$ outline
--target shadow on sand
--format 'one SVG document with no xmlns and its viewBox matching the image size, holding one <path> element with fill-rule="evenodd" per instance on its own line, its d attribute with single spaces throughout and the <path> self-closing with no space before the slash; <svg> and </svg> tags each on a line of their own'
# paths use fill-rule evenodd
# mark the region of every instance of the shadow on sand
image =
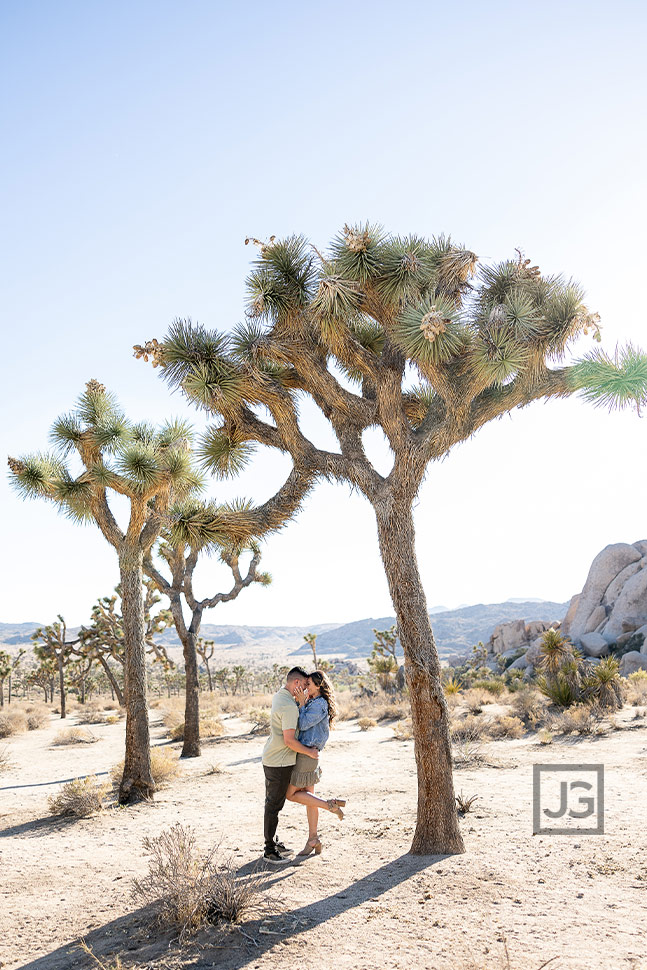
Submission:
<svg viewBox="0 0 647 970">
<path fill-rule="evenodd" d="M 404 882 L 413 876 L 443 861 L 447 856 L 417 856 L 405 855 L 387 863 L 348 886 L 317 901 L 246 922 L 231 932 L 223 932 L 214 927 L 200 934 L 196 943 L 182 946 L 182 967 L 198 970 L 216 965 L 223 970 L 241 970 L 288 939 L 295 939 L 312 928 L 323 925 Z M 153 933 L 154 943 L 147 942 L 152 914 L 150 908 L 142 908 L 86 933 L 83 938 L 96 956 L 102 959 L 119 954 L 129 965 L 131 956 L 136 966 L 147 965 L 164 954 L 168 957 L 181 947 L 170 934 Z M 79 950 L 79 939 L 20 966 L 17 970 L 67 970 L 72 966 L 77 970 L 84 970 L 97 964 Z M 270 890 L 295 870 L 291 865 L 267 873 L 265 888 Z M 258 863 L 250 863 L 238 870 L 242 875 L 257 871 Z"/>
</svg>

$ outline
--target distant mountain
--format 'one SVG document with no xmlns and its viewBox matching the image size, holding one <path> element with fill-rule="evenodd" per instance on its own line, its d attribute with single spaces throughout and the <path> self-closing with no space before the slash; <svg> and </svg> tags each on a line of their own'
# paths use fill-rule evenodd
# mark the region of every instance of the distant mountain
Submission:
<svg viewBox="0 0 647 970">
<path fill-rule="evenodd" d="M 538 600 L 526 600 L 484 605 L 479 604 L 448 611 L 435 613 L 430 617 L 438 650 L 441 656 L 467 652 L 480 641 L 486 642 L 497 624 L 517 619 L 554 621 L 563 619 L 569 604 Z M 317 652 L 323 656 L 335 655 L 350 658 L 366 657 L 370 655 L 374 638 L 373 629 L 384 630 L 396 623 L 394 616 L 378 618 L 369 618 L 342 625 L 318 636 L 317 641 Z M 307 654 L 311 650 L 307 644 L 297 650 L 294 654 Z"/>
<path fill-rule="evenodd" d="M 284 663 L 290 655 L 296 659 L 310 655 L 310 647 L 302 641 L 305 632 L 317 633 L 317 651 L 319 655 L 366 659 L 370 654 L 374 638 L 373 629 L 387 629 L 396 623 L 394 616 L 376 618 L 367 618 L 344 624 L 329 623 L 298 626 L 255 626 L 202 624 L 201 635 L 206 639 L 213 640 L 223 663 L 252 662 L 265 664 Z M 429 612 L 440 656 L 469 651 L 479 640 L 486 642 L 497 624 L 517 619 L 550 621 L 562 619 L 569 604 L 535 600 L 515 601 L 496 604 L 468 606 L 449 611 L 436 606 Z M 22 646 L 29 646 L 31 633 L 41 624 L 35 623 L 0 623 L 0 646 L 14 653 Z M 181 647 L 174 629 L 170 627 L 159 638 L 175 661 L 181 661 Z M 77 627 L 69 629 L 69 636 L 74 637 Z"/>
</svg>

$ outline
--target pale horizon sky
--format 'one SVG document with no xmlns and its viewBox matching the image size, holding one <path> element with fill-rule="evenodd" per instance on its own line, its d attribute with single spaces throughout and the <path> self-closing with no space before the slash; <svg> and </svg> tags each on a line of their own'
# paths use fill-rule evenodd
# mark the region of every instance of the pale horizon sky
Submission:
<svg viewBox="0 0 647 970">
<path fill-rule="evenodd" d="M 0 3 L 2 153 L 1 306 L 4 354 L 2 454 L 6 456 L 46 449 L 49 426 L 94 376 L 110 388 L 132 418 L 158 420 L 180 413 L 202 427 L 204 419 L 168 390 L 155 370 L 132 357 L 132 345 L 163 334 L 178 315 L 224 330 L 243 319 L 245 277 L 252 254 L 243 239 L 301 232 L 322 248 L 346 222 L 373 220 L 392 232 L 449 233 L 488 261 L 509 258 L 518 245 L 544 270 L 579 279 L 602 320 L 603 347 L 630 341 L 647 348 L 643 309 L 638 297 L 644 257 L 646 129 L 645 7 L 643 3 L 549 2 L 533 7 L 507 3 L 369 2 L 313 4 L 119 2 L 104 4 L 25 2 Z M 605 413 L 571 399 L 537 404 L 491 424 L 429 469 L 416 508 L 418 558 L 430 607 L 534 597 L 564 601 L 581 589 L 592 559 L 608 543 L 647 538 L 645 420 L 633 412 Z M 308 498 L 298 519 L 264 543 L 263 564 L 275 577 L 272 587 L 250 589 L 204 616 L 207 623 L 304 626 L 393 614 L 369 504 L 339 485 L 320 484 Z M 21 501 L 0 475 L 2 538 L 0 622 L 50 622 L 61 612 L 71 626 L 88 621 L 92 603 L 118 583 L 117 557 L 95 527 L 76 528 L 45 503 Z M 266 499 L 290 471 L 286 459 L 262 453 L 235 483 L 214 483 L 209 494 Z M 200 568 L 198 591 L 216 592 L 227 579 L 211 559 Z M 319 442 L 328 434 L 323 421 L 305 407 L 302 426 Z M 379 465 L 387 455 L 377 433 L 370 443 Z M 583 337 L 574 353 L 584 353 L 593 345 Z"/>
</svg>

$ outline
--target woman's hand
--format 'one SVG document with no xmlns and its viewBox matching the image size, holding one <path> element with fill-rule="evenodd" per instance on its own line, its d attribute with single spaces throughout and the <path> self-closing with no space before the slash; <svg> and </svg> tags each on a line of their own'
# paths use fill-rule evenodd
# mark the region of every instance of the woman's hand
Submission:
<svg viewBox="0 0 647 970">
<path fill-rule="evenodd" d="M 318 760 L 320 751 L 315 747 L 311 747 L 309 750 L 309 754 L 313 759 Z"/>
<path fill-rule="evenodd" d="M 306 704 L 307 698 L 303 686 L 299 684 L 294 689 L 294 696 L 296 700 L 300 707 L 302 707 Z"/>
</svg>

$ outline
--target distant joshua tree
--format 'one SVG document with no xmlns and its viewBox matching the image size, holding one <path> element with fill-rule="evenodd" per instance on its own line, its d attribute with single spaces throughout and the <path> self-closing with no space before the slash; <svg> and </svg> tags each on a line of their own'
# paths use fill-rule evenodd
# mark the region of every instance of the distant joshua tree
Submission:
<svg viewBox="0 0 647 970">
<path fill-rule="evenodd" d="M 418 814 L 412 853 L 452 853 L 464 851 L 455 808 L 447 709 L 440 676 L 440 667 L 415 554 L 412 506 L 430 463 L 442 460 L 453 446 L 471 437 L 486 423 L 536 400 L 567 396 L 581 389 L 594 403 L 623 404 L 647 399 L 647 359 L 630 347 L 611 358 L 599 350 L 572 366 L 556 366 L 572 339 L 589 331 L 599 338 L 599 318 L 586 309 L 580 287 L 557 277 L 545 276 L 523 256 L 492 266 L 478 266 L 477 255 L 443 236 L 430 239 L 388 236 L 375 226 L 346 227 L 323 256 L 301 236 L 259 243 L 260 251 L 248 280 L 247 321 L 228 334 L 208 331 L 187 321 L 177 321 L 161 344 L 156 339 L 135 349 L 138 356 L 151 355 L 171 387 L 180 387 L 192 402 L 218 416 L 219 422 L 205 435 L 201 447 L 207 463 L 220 476 L 236 472 L 248 462 L 255 443 L 279 450 L 292 458 L 295 485 L 310 486 L 319 478 L 347 483 L 364 495 L 374 508 L 380 550 L 397 618 L 411 700 L 418 776 Z M 338 451 L 325 451 L 306 437 L 299 421 L 299 398 L 307 393 L 328 421 L 338 440 Z M 388 475 L 378 473 L 366 456 L 362 436 L 371 426 L 383 429 L 394 463 Z"/>
<path fill-rule="evenodd" d="M 61 719 L 66 719 L 66 697 L 65 670 L 74 660 L 79 655 L 74 649 L 79 642 L 78 637 L 68 641 L 66 624 L 64 618 L 59 614 L 56 621 L 52 624 L 35 630 L 31 636 L 34 652 L 38 660 L 42 663 L 50 663 L 56 668 L 59 678 L 60 706 L 60 715 Z"/>
</svg>

